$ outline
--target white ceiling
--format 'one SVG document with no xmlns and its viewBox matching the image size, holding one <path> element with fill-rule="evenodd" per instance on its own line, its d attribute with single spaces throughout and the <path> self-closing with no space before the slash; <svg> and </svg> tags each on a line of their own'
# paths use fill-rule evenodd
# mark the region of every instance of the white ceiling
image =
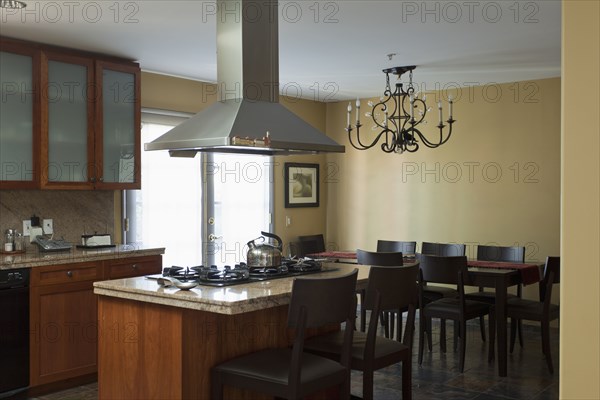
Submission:
<svg viewBox="0 0 600 400">
<path fill-rule="evenodd" d="M 331 1 L 298 0 L 279 2 L 280 80 L 288 95 L 296 95 L 298 87 L 302 89 L 301 97 L 325 100 L 380 96 L 385 82 L 381 69 L 389 67 L 414 64 L 419 66 L 414 74 L 414 80 L 428 88 L 498 83 L 560 76 L 561 4 L 559 0 L 528 1 L 391 1 L 345 0 Z M 139 61 L 143 70 L 212 82 L 216 81 L 216 19 L 213 1 L 168 1 L 148 0 L 126 1 L 25 1 L 29 6 L 23 10 L 1 10 L 0 33 L 5 36 L 120 56 Z M 388 53 L 396 53 L 392 61 L 388 60 Z"/>
</svg>

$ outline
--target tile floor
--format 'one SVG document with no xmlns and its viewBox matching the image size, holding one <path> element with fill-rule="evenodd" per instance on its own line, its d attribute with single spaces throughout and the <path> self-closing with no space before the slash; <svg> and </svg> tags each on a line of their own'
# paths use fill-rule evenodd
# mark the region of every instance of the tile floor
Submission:
<svg viewBox="0 0 600 400">
<path fill-rule="evenodd" d="M 558 347 L 558 328 L 553 328 L 551 333 L 552 351 L 555 373 L 550 375 L 541 351 L 541 335 L 537 326 L 524 325 L 524 348 L 515 347 L 515 352 L 508 357 L 508 377 L 498 377 L 496 364 L 488 364 L 486 343 L 482 342 L 480 337 L 478 321 L 471 321 L 468 326 L 467 347 L 464 373 L 458 372 L 458 354 L 452 350 L 452 323 L 448 324 L 447 353 L 440 353 L 439 346 L 438 326 L 434 322 L 433 345 L 432 353 L 425 350 L 423 365 L 419 366 L 417 360 L 418 337 L 415 341 L 413 361 L 413 400 L 445 399 L 450 400 L 546 400 L 558 399 L 559 356 Z M 375 400 L 401 400 L 401 365 L 396 365 L 378 371 L 375 375 Z M 38 397 L 32 400 L 97 400 L 97 385 L 96 383 Z M 359 397 L 362 393 L 362 373 L 352 372 L 352 394 Z"/>
</svg>

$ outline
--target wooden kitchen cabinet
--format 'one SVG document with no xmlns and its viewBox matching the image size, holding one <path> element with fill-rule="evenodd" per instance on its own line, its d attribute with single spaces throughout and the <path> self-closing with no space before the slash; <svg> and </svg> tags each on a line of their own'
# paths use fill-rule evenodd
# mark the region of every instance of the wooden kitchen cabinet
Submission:
<svg viewBox="0 0 600 400">
<path fill-rule="evenodd" d="M 1 74 L 3 97 L 11 94 L 16 100 L 2 105 L 1 158 L 0 189 L 36 188 L 69 190 L 74 189 L 139 189 L 141 185 L 140 160 L 141 144 L 140 140 L 141 118 L 141 72 L 137 63 L 106 56 L 0 37 L 1 62 L 11 68 Z M 13 86 L 23 89 L 19 96 L 12 95 Z M 21 98 L 30 99 L 32 104 L 25 103 Z M 12 91 L 4 94 L 5 88 Z"/>
<path fill-rule="evenodd" d="M 42 115 L 41 154 L 41 188 L 67 189 L 71 188 L 92 189 L 94 185 L 92 181 L 96 174 L 93 167 L 94 153 L 94 62 L 90 58 L 50 51 L 42 51 L 42 98 L 41 111 Z"/>
<path fill-rule="evenodd" d="M 126 257 L 115 259 L 37 267 L 31 269 L 30 294 L 30 386 L 36 387 L 96 373 L 97 369 L 97 298 L 93 291 L 93 281 L 131 277 L 160 273 L 162 266 L 162 255 L 150 255 L 150 256 Z"/>
<path fill-rule="evenodd" d="M 157 274 L 161 272 L 162 268 L 162 255 L 156 255 L 154 256 L 149 256 L 112 260 L 105 260 L 104 276 L 106 280 L 111 279 L 119 279 L 146 275 Z"/>
<path fill-rule="evenodd" d="M 30 386 L 37 386 L 97 372 L 97 302 L 93 290 L 93 282 L 102 278 L 102 262 L 88 262 L 33 268 L 31 271 L 30 308 Z"/>
<path fill-rule="evenodd" d="M 140 160 L 141 154 L 141 112 L 140 69 L 137 65 L 133 65 L 104 61 L 96 61 L 95 67 L 96 77 L 96 86 L 99 91 L 96 103 L 96 160 L 97 174 L 96 187 L 106 189 L 139 189 L 141 180 Z"/>
<path fill-rule="evenodd" d="M 0 79 L 1 83 L 0 124 L 0 189 L 8 188 L 21 189 L 35 188 L 39 186 L 39 167 L 40 117 L 40 50 L 33 48 L 25 47 L 0 40 Z"/>
</svg>

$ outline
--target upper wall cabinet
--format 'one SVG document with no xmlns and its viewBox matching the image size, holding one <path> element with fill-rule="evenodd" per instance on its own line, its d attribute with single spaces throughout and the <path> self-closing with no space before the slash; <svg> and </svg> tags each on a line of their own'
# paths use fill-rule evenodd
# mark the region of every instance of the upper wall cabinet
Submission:
<svg viewBox="0 0 600 400">
<path fill-rule="evenodd" d="M 140 98 L 140 71 L 138 67 L 103 61 L 96 61 L 96 86 L 101 89 L 96 104 L 96 134 L 97 180 L 96 185 L 108 189 L 130 188 L 134 187 L 139 188 L 141 179 L 140 168 L 141 145 L 140 140 L 141 115 Z"/>
<path fill-rule="evenodd" d="M 8 43 L 2 43 L 0 50 L 0 74 L 1 88 L 0 111 L 0 188 L 10 187 L 16 189 L 35 188 L 39 186 L 39 153 L 40 119 L 39 80 L 40 52 L 32 48 L 26 48 Z"/>
<path fill-rule="evenodd" d="M 30 115 L 30 131 L 13 134 L 18 126 L 25 126 L 23 115 L 13 111 L 13 107 L 26 108 L 20 99 L 13 104 L 2 101 L 2 165 L 7 164 L 0 176 L 0 188 L 85 189 L 140 189 L 140 71 L 139 64 L 96 55 L 34 44 L 1 39 L 3 100 L 6 85 L 16 79 L 16 75 L 24 75 L 26 70 L 6 56 L 13 49 L 35 51 L 31 57 L 31 87 L 40 89 L 33 91 Z M 20 151 L 8 149 L 5 157 L 4 142 Z M 31 138 L 30 142 L 22 143 L 25 137 Z M 23 156 L 24 152 L 30 155 L 31 161 Z M 5 63 L 8 71 L 5 75 Z"/>
<path fill-rule="evenodd" d="M 41 159 L 41 184 L 43 188 L 55 188 L 66 189 L 71 188 L 92 189 L 94 185 L 93 180 L 95 176 L 94 161 L 94 95 L 94 61 L 87 58 L 51 52 L 42 52 L 42 101 L 41 108 L 42 112 Z"/>
</svg>

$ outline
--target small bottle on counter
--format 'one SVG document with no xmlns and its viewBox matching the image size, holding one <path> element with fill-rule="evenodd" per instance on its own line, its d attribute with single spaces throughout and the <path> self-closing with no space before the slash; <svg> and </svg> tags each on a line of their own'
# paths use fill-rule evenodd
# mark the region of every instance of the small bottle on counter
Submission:
<svg viewBox="0 0 600 400">
<path fill-rule="evenodd" d="M 12 252 L 14 249 L 14 232 L 12 229 L 8 229 L 5 231 L 4 240 L 4 251 L 7 252 Z"/>
<path fill-rule="evenodd" d="M 13 250 L 16 251 L 23 251 L 24 249 L 24 238 L 22 234 L 18 232 L 16 232 L 14 236 L 14 241 Z"/>
</svg>

